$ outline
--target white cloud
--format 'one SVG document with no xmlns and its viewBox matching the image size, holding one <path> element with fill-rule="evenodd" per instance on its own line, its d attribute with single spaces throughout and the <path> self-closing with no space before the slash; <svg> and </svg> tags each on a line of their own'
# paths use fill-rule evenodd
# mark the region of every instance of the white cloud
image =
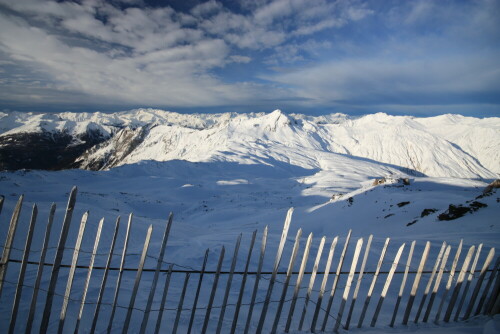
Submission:
<svg viewBox="0 0 500 334">
<path fill-rule="evenodd" d="M 123 0 L 121 8 L 103 0 L 90 0 L 58 2 L 54 0 L 0 0 L 0 7 L 9 9 L 0 13 L 0 69 L 9 80 L 0 82 L 0 99 L 26 99 L 28 95 L 40 99 L 51 90 L 58 99 L 64 93 L 71 92 L 78 96 L 128 103 L 185 106 L 242 105 L 257 101 L 281 101 L 301 98 L 312 103 L 328 104 L 333 101 L 375 104 L 405 98 L 438 101 L 438 93 L 470 96 L 481 93 L 488 94 L 500 85 L 496 43 L 500 37 L 500 5 L 495 0 L 479 0 L 472 3 L 438 2 L 425 0 L 396 2 L 382 10 L 374 3 L 351 0 L 304 0 L 244 1 L 239 4 L 243 10 L 237 11 L 219 1 L 207 1 L 183 13 L 170 7 L 144 7 L 141 1 Z M 257 84 L 251 74 L 243 78 L 224 77 L 219 70 L 228 64 L 242 67 L 241 73 L 250 73 L 275 83 Z M 369 17 L 386 28 L 373 34 L 360 21 Z M 8 67 L 16 67 L 23 78 L 13 76 Z M 360 24 L 354 29 L 336 29 L 350 24 Z M 24 96 L 21 88 L 15 94 L 12 87 L 28 87 Z M 277 72 L 273 74 L 267 66 L 272 66 Z"/>
<path fill-rule="evenodd" d="M 208 15 L 212 15 L 219 12 L 223 10 L 223 8 L 222 4 L 216 1 L 212 0 L 210 0 L 210 1 L 202 3 L 196 6 L 191 10 L 191 14 L 192 14 L 197 17 L 203 17 Z"/>
<path fill-rule="evenodd" d="M 261 78 L 291 87 L 297 96 L 304 99 L 303 105 L 344 106 L 358 107 L 363 106 L 396 106 L 418 106 L 455 105 L 486 106 L 500 103 L 500 69 L 498 41 L 500 37 L 500 3 L 485 0 L 467 3 L 417 1 L 413 2 L 400 2 L 388 12 L 379 11 L 376 15 L 390 33 L 389 38 L 382 38 L 378 35 L 365 34 L 359 43 L 342 40 L 338 43 L 332 42 L 330 51 L 333 57 L 326 61 L 306 64 L 300 68 L 291 67 L 284 71 L 280 69 L 275 73 L 262 74 Z M 299 54 L 297 49 L 288 44 L 289 55 Z M 364 15 L 373 15 L 371 10 Z"/>
<path fill-rule="evenodd" d="M 246 56 L 236 55 L 232 55 L 234 56 L 230 56 L 230 58 L 233 62 L 238 63 L 248 63 L 252 61 L 252 58 Z"/>
<path fill-rule="evenodd" d="M 429 0 L 419 0 L 414 2 L 410 4 L 410 8 L 408 13 L 404 19 L 405 24 L 413 24 L 426 19 L 436 10 L 439 10 L 439 6 L 435 5 L 435 3 Z"/>
<path fill-rule="evenodd" d="M 53 79 L 58 90 L 75 91 L 107 99 L 115 99 L 137 103 L 150 103 L 193 106 L 194 105 L 217 105 L 220 99 L 229 101 L 233 95 L 238 98 L 244 97 L 245 93 L 237 92 L 238 88 L 225 85 L 207 72 L 207 70 L 224 65 L 228 60 L 229 50 L 225 42 L 219 39 L 206 39 L 194 44 L 178 45 L 160 50 L 126 56 L 114 57 L 108 53 L 100 52 L 84 47 L 67 45 L 57 37 L 40 28 L 34 28 L 21 20 L 0 14 L 0 30 L 1 50 L 10 55 L 11 59 L 20 61 L 30 67 L 44 72 Z"/>
<path fill-rule="evenodd" d="M 306 0 L 276 0 L 274 1 L 266 2 L 259 6 L 255 5 L 245 7 L 253 9 L 252 13 L 246 15 L 232 12 L 213 1 L 198 6 L 192 11 L 204 19 L 199 21 L 198 26 L 211 35 L 216 35 L 239 48 L 245 48 L 258 50 L 274 47 L 288 42 L 296 36 L 307 36 L 328 29 L 342 26 L 352 21 L 360 20 L 372 12 L 361 5 L 345 0 L 334 2 L 319 0 L 313 2 Z"/>
<path fill-rule="evenodd" d="M 292 34 L 297 35 L 310 35 L 316 32 L 324 30 L 328 28 L 336 27 L 340 27 L 346 23 L 346 21 L 342 19 L 338 19 L 332 18 L 334 19 L 326 19 L 311 25 L 309 25 L 301 26 L 292 32 Z"/>
<path fill-rule="evenodd" d="M 448 104 L 453 100 L 470 103 L 478 103 L 479 98 L 491 97 L 500 95 L 500 67 L 494 54 L 477 56 L 472 55 L 465 59 L 461 57 L 449 57 L 432 60 L 415 60 L 395 61 L 381 58 L 373 59 L 356 59 L 333 62 L 263 77 L 265 79 L 270 80 L 295 87 L 296 94 L 311 103 L 326 105 L 331 104 L 387 105 L 392 104 L 406 105 L 419 104 Z M 464 66 L 464 62 L 470 62 L 474 66 Z"/>
<path fill-rule="evenodd" d="M 301 43 L 288 43 L 274 48 L 275 52 L 264 61 L 266 64 L 271 65 L 273 70 L 280 72 L 285 70 L 279 66 L 296 66 L 298 62 L 303 65 L 305 63 L 314 63 L 321 54 L 332 48 L 332 43 L 328 41 L 317 41 L 313 39 L 309 39 Z"/>
<path fill-rule="evenodd" d="M 263 6 L 259 8 L 255 11 L 254 16 L 255 21 L 259 23 L 264 25 L 268 25 L 272 24 L 275 20 L 283 17 L 288 16 L 294 12 L 294 10 L 304 4 L 302 1 L 282 0 L 277 0 Z"/>
</svg>

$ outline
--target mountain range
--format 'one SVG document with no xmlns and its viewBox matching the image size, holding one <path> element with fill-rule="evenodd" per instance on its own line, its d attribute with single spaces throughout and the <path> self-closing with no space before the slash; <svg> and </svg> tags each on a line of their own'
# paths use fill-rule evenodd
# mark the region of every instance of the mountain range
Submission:
<svg viewBox="0 0 500 334">
<path fill-rule="evenodd" d="M 208 162 L 221 161 L 247 165 L 313 169 L 317 174 L 337 170 L 340 165 L 353 170 L 367 168 L 378 177 L 396 174 L 419 176 L 488 179 L 497 178 L 500 172 L 500 118 L 476 118 L 450 114 L 434 117 L 392 116 L 382 113 L 354 117 L 343 114 L 308 116 L 300 114 L 287 114 L 279 110 L 268 113 L 255 113 L 183 114 L 152 109 L 138 109 L 115 113 L 0 113 L 0 170 L 37 169 L 57 170 L 72 168 L 103 170 L 147 160 L 160 161 L 184 160 L 191 162 Z"/>
</svg>

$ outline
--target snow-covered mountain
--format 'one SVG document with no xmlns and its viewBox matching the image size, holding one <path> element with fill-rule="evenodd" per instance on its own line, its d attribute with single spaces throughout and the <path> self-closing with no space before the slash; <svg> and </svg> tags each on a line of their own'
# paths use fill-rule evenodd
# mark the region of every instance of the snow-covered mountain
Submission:
<svg viewBox="0 0 500 334">
<path fill-rule="evenodd" d="M 397 171 L 401 173 L 439 177 L 480 178 L 496 178 L 500 172 L 500 118 L 479 119 L 454 115 L 423 118 L 404 116 L 391 116 L 381 113 L 359 117 L 336 114 L 315 117 L 296 114 L 285 114 L 279 110 L 266 114 L 262 113 L 240 114 L 231 113 L 211 114 L 182 114 L 151 109 L 140 109 L 110 114 L 100 113 L 0 113 L 0 169 L 40 168 L 45 169 L 61 169 L 74 167 L 96 170 L 105 169 L 146 160 L 164 161 L 183 160 L 194 162 L 226 161 L 244 164 L 287 165 L 321 171 L 331 170 L 340 163 L 348 164 L 347 160 L 356 159 L 351 168 L 356 169 L 359 161 L 374 165 L 385 174 Z"/>
</svg>

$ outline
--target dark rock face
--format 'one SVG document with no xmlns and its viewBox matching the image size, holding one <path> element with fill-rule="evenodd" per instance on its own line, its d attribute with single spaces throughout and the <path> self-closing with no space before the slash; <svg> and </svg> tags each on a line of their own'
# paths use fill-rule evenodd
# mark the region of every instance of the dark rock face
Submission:
<svg viewBox="0 0 500 334">
<path fill-rule="evenodd" d="M 406 224 L 406 226 L 410 226 L 416 223 L 418 220 L 414 220 Z"/>
<path fill-rule="evenodd" d="M 0 170 L 36 169 L 55 170 L 74 168 L 75 159 L 88 149 L 108 139 L 98 131 L 90 130 L 76 138 L 65 132 L 56 132 L 24 133 L 4 136 L 0 137 Z"/>
<path fill-rule="evenodd" d="M 487 207 L 487 204 L 481 202 L 475 201 L 466 206 L 460 205 L 456 206 L 452 204 L 450 204 L 448 210 L 438 216 L 438 219 L 442 221 L 442 220 L 446 220 L 447 221 L 456 219 L 461 217 L 468 213 L 472 213 L 480 209 L 481 208 Z"/>
<path fill-rule="evenodd" d="M 439 210 L 432 208 L 427 208 L 425 209 L 421 212 L 421 218 L 422 218 L 431 214 Z"/>
<path fill-rule="evenodd" d="M 76 168 L 92 170 L 100 170 L 116 166 L 132 152 L 136 147 L 142 143 L 145 137 L 149 132 L 151 125 L 135 128 L 118 128 L 110 135 L 104 134 L 97 130 L 88 130 L 83 134 L 75 136 L 63 131 L 50 132 L 22 133 L 4 136 L 0 136 L 0 170 L 38 169 L 47 170 L 58 170 Z M 99 150 L 104 148 L 105 154 L 94 154 Z"/>
<path fill-rule="evenodd" d="M 476 201 L 472 201 L 474 202 L 470 203 L 470 207 L 472 211 L 476 211 L 480 209 L 481 208 L 487 207 L 487 204 L 480 202 Z"/>
<path fill-rule="evenodd" d="M 438 216 L 439 221 L 440 220 L 453 220 L 461 217 L 470 212 L 472 210 L 468 207 L 465 207 L 460 205 L 456 206 L 452 204 L 450 204 L 448 210 Z"/>
<path fill-rule="evenodd" d="M 118 131 L 108 140 L 92 147 L 81 154 L 75 162 L 74 167 L 92 170 L 100 170 L 117 166 L 120 162 L 128 156 L 136 147 L 142 143 L 145 137 L 149 133 L 149 128 L 145 127 L 140 127 L 135 129 L 126 128 Z M 107 148 L 106 154 L 101 155 L 94 155 L 94 152 L 103 148 Z"/>
</svg>

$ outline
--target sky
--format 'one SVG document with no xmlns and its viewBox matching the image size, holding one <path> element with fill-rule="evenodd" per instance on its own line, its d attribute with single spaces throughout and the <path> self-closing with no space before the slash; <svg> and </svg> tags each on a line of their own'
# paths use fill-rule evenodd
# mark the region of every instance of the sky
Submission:
<svg viewBox="0 0 500 334">
<path fill-rule="evenodd" d="M 180 112 L 268 112 L 276 109 L 307 114 L 345 113 L 360 114 L 379 112 L 425 116 L 452 113 L 481 117 L 500 116 L 500 0 L 412 0 L 363 0 L 246 0 L 234 1 L 166 0 L 92 0 L 70 1 L 35 0 L 0 0 L 0 111 L 116 111 L 144 107 L 151 107 Z"/>
</svg>

